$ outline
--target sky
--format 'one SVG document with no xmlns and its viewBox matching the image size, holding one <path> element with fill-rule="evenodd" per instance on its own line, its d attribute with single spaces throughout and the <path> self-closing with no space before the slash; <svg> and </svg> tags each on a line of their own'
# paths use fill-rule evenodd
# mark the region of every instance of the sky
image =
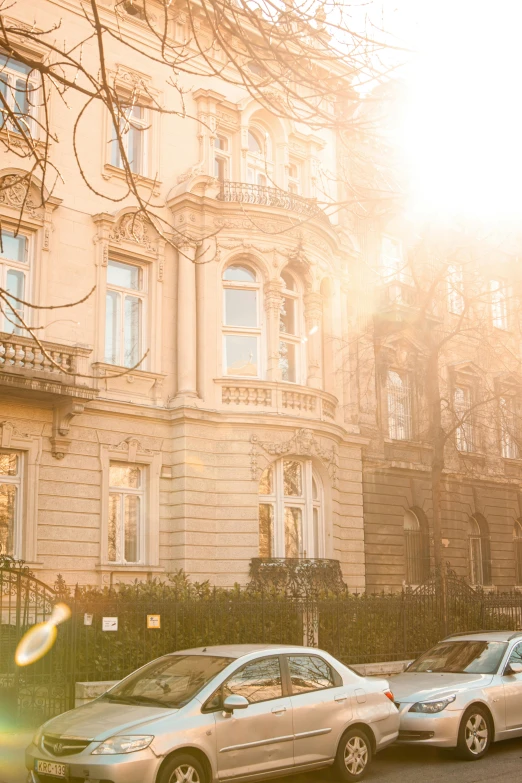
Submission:
<svg viewBox="0 0 522 783">
<path fill-rule="evenodd" d="M 516 219 L 522 212 L 522 0 L 499 0 L 487 2 L 480 0 L 374 0 L 368 11 L 371 18 L 391 35 L 394 43 L 402 45 L 413 52 L 400 72 L 407 86 L 406 109 L 401 115 L 397 136 L 413 184 L 411 209 L 425 215 L 432 213 L 487 219 Z"/>
</svg>

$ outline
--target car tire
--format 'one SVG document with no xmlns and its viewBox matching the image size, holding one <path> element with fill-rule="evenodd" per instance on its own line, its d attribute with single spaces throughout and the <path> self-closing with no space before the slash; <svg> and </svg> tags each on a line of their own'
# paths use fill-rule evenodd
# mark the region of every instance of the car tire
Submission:
<svg viewBox="0 0 522 783">
<path fill-rule="evenodd" d="M 209 783 L 203 767 L 198 759 L 188 753 L 178 753 L 169 758 L 160 773 L 157 783 L 176 783 L 180 780 L 186 781 L 186 783 Z"/>
<path fill-rule="evenodd" d="M 345 732 L 339 744 L 334 765 L 334 773 L 337 779 L 343 781 L 358 781 L 363 778 L 371 762 L 372 756 L 372 746 L 368 735 L 362 728 L 356 727 Z"/>
<path fill-rule="evenodd" d="M 457 754 L 461 759 L 472 761 L 478 760 L 486 754 L 490 746 L 493 732 L 492 722 L 487 710 L 480 705 L 476 704 L 469 707 L 463 715 L 459 729 L 457 748 Z"/>
</svg>

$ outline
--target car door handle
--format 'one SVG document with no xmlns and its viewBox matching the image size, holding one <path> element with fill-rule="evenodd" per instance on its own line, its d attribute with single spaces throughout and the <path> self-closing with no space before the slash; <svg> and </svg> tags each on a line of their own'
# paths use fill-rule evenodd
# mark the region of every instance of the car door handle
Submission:
<svg viewBox="0 0 522 783">
<path fill-rule="evenodd" d="M 348 697 L 345 693 L 334 698 L 334 701 L 338 703 L 340 703 L 346 701 Z"/>
<path fill-rule="evenodd" d="M 272 713 L 276 715 L 278 715 L 284 713 L 285 713 L 287 708 L 284 706 L 282 707 L 275 707 L 272 709 Z"/>
</svg>

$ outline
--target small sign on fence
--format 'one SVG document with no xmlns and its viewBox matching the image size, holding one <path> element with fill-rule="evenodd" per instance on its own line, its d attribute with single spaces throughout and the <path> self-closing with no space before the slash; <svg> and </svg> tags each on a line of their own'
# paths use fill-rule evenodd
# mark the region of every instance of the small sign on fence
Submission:
<svg viewBox="0 0 522 783">
<path fill-rule="evenodd" d="M 118 631 L 118 617 L 102 617 L 102 631 Z"/>
<path fill-rule="evenodd" d="M 147 629 L 159 629 L 161 626 L 161 616 L 158 614 L 147 615 Z"/>
<path fill-rule="evenodd" d="M 84 626 L 92 626 L 93 620 L 93 615 L 91 614 L 85 613 L 84 616 Z"/>
</svg>

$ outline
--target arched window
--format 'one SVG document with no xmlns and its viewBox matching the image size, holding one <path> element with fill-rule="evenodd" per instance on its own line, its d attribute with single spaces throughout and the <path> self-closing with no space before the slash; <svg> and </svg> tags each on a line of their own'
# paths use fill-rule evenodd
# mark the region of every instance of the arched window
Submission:
<svg viewBox="0 0 522 783">
<path fill-rule="evenodd" d="M 486 521 L 480 515 L 469 517 L 467 526 L 468 542 L 469 574 L 470 581 L 472 585 L 489 585 L 491 580 L 490 573 L 489 544 L 489 539 Z"/>
<path fill-rule="evenodd" d="M 247 181 L 247 183 L 259 186 L 273 186 L 273 171 L 272 148 L 271 139 L 267 133 L 258 128 L 253 128 L 248 131 Z"/>
<path fill-rule="evenodd" d="M 323 500 L 321 483 L 312 466 L 312 461 L 289 457 L 278 461 L 266 468 L 261 477 L 259 488 L 259 556 L 266 558 L 319 558 L 324 556 Z"/>
<path fill-rule="evenodd" d="M 243 264 L 226 267 L 223 276 L 223 375 L 243 377 L 260 377 L 261 319 L 259 295 L 260 285 L 255 271 L 252 267 Z"/>
<path fill-rule="evenodd" d="M 514 524 L 513 531 L 514 554 L 515 562 L 515 585 L 522 585 L 522 525 L 520 520 L 516 520 Z"/>
<path fill-rule="evenodd" d="M 405 580 L 407 585 L 417 585 L 423 583 L 426 579 L 428 575 L 429 565 L 429 555 L 428 540 L 426 532 L 422 527 L 417 515 L 413 510 L 409 509 L 405 511 L 403 526 L 404 524 L 405 548 Z"/>
<path fill-rule="evenodd" d="M 305 358 L 305 350 L 302 298 L 297 282 L 288 271 L 283 271 L 281 275 L 282 289 L 282 299 L 279 323 L 280 340 L 279 345 L 279 365 L 281 373 L 281 380 L 296 383 L 305 383 L 306 379 Z"/>
</svg>

